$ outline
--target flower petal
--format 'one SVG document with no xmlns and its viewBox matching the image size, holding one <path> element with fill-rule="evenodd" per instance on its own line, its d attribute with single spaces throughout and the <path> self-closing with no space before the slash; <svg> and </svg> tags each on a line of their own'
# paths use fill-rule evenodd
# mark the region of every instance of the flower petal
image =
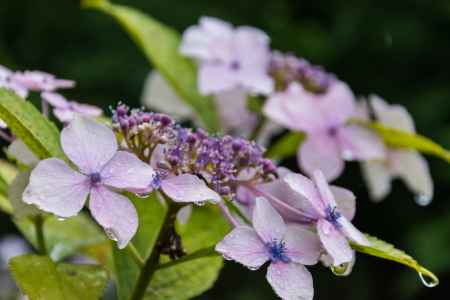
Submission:
<svg viewBox="0 0 450 300">
<path fill-rule="evenodd" d="M 75 102 L 76 101 L 72 101 L 71 104 L 72 108 L 74 112 L 87 117 L 98 117 L 102 115 L 103 113 L 102 109 L 96 106 L 88 104 Z"/>
<path fill-rule="evenodd" d="M 194 175 L 188 174 L 182 174 L 182 175 L 170 177 L 162 181 L 161 186 L 164 193 L 175 202 L 186 202 L 203 203 L 207 201 L 218 202 L 222 201 L 220 195 L 208 187 L 204 181 Z"/>
<path fill-rule="evenodd" d="M 323 219 L 319 219 L 317 223 L 317 230 L 318 234 L 323 246 L 327 252 L 333 259 L 333 265 L 339 265 L 345 263 L 351 262 L 354 254 L 345 236 L 331 224 L 327 221 Z"/>
<path fill-rule="evenodd" d="M 390 105 L 381 98 L 375 95 L 371 95 L 369 98 L 370 100 L 370 104 L 372 107 L 378 120 L 385 125 L 390 127 L 412 133 L 416 132 L 415 131 L 414 121 L 409 113 L 406 108 L 400 105 Z"/>
<path fill-rule="evenodd" d="M 137 230 L 138 226 L 138 216 L 135 208 L 128 198 L 109 190 L 102 186 L 92 189 L 90 198 L 89 207 L 92 215 L 95 219 L 105 230 L 110 239 L 116 241 L 119 249 L 123 249 L 133 237 Z"/>
<path fill-rule="evenodd" d="M 64 97 L 60 94 L 52 92 L 42 92 L 41 95 L 42 99 L 55 108 L 64 109 L 68 108 L 70 106 L 69 103 L 65 97 Z"/>
<path fill-rule="evenodd" d="M 284 240 L 286 247 L 286 253 L 289 258 L 296 263 L 300 263 L 304 265 L 313 265 L 317 263 L 320 257 L 322 250 L 321 244 L 318 236 L 309 226 L 296 224 L 289 224 L 286 232 Z"/>
<path fill-rule="evenodd" d="M 123 151 L 118 151 L 113 157 L 105 166 L 101 172 L 102 182 L 106 185 L 121 189 L 132 190 L 138 190 L 145 189 L 152 186 L 152 183 L 156 175 L 156 173 L 152 167 L 142 161 L 135 155 L 131 153 Z"/>
<path fill-rule="evenodd" d="M 388 195 L 391 190 L 391 180 L 392 178 L 390 170 L 387 167 L 385 162 L 381 161 L 366 161 L 361 163 L 362 174 L 367 184 L 370 197 L 372 200 L 378 202 L 382 200 Z"/>
<path fill-rule="evenodd" d="M 324 175 L 320 170 L 316 170 L 313 174 L 313 181 L 316 187 L 325 208 L 332 207 L 332 208 L 337 206 L 334 196 L 326 179 Z"/>
<path fill-rule="evenodd" d="M 67 123 L 66 124 L 74 120 L 74 119 L 76 115 L 74 111 L 73 110 L 64 108 L 64 109 L 55 108 L 54 110 L 53 108 L 53 113 L 58 120 L 63 123 Z"/>
<path fill-rule="evenodd" d="M 302 264 L 288 263 L 288 264 L 280 262 L 281 263 L 272 263 L 268 268 L 266 278 L 278 296 L 283 299 L 288 300 L 312 300 L 314 295 L 313 280 L 309 271 Z"/>
<path fill-rule="evenodd" d="M 22 163 L 28 166 L 32 166 L 36 165 L 39 161 L 39 160 L 36 156 L 20 139 L 16 139 L 9 145 L 8 150 L 7 149 L 8 154 L 15 158 L 18 162 Z"/>
<path fill-rule="evenodd" d="M 321 170 L 329 182 L 337 178 L 342 172 L 344 168 L 344 162 L 341 156 L 341 154 L 335 139 L 331 138 L 324 134 L 319 134 L 314 136 L 308 136 L 299 149 L 297 157 L 301 167 L 307 174 L 311 176 L 315 170 Z"/>
<path fill-rule="evenodd" d="M 112 130 L 104 125 L 96 122 L 88 118 L 82 117 L 76 117 L 69 125 L 62 130 L 61 135 L 61 144 L 65 153 L 69 158 L 83 173 L 88 174 L 101 171 L 102 167 L 113 157 L 118 147 L 116 139 Z"/>
<path fill-rule="evenodd" d="M 237 79 L 234 73 L 228 66 L 224 64 L 212 63 L 205 63 L 200 66 L 199 70 L 198 81 L 198 87 L 201 94 L 206 95 L 214 94 L 226 91 L 231 89 L 237 87 Z"/>
<path fill-rule="evenodd" d="M 362 233 L 349 221 L 344 217 L 342 217 L 338 219 L 338 223 L 339 223 L 341 227 L 340 230 L 351 240 L 361 245 L 368 246 L 370 245 L 370 243 L 363 233 Z"/>
<path fill-rule="evenodd" d="M 262 197 L 258 197 L 255 201 L 255 206 L 252 219 L 254 228 L 262 240 L 266 243 L 274 241 L 282 241 L 286 231 L 286 225 L 279 213 L 274 209 L 266 199 Z"/>
<path fill-rule="evenodd" d="M 381 138 L 371 130 L 355 125 L 350 125 L 345 127 L 341 127 L 338 131 L 338 138 L 342 155 L 343 158 L 347 160 L 380 160 L 385 158 L 385 151 L 384 144 Z"/>
<path fill-rule="evenodd" d="M 355 112 L 356 108 L 356 103 L 355 98 L 351 90 L 348 85 L 341 81 L 337 81 L 330 86 L 325 94 L 317 99 L 317 103 L 320 107 L 326 121 L 329 126 L 336 126 L 344 124 Z"/>
<path fill-rule="evenodd" d="M 88 178 L 81 174 L 72 170 L 66 163 L 59 159 L 52 158 L 41 161 L 33 171 L 32 171 L 29 184 L 25 190 L 23 196 L 24 203 L 34 204 L 43 210 L 54 214 L 61 217 L 70 217 L 76 215 L 83 207 L 90 189 Z"/>
<path fill-rule="evenodd" d="M 223 255 L 227 259 L 232 259 L 244 265 L 253 270 L 257 269 L 265 263 L 269 258 L 265 245 L 253 228 L 246 226 L 239 226 L 232 230 L 229 234 L 225 236 L 223 240 L 216 245 L 215 250 Z"/>
<path fill-rule="evenodd" d="M 343 216 L 349 220 L 351 220 L 354 218 L 356 211 L 356 198 L 353 192 L 343 188 L 335 186 L 330 186 L 330 188 L 334 196 L 337 206 L 338 210 Z"/>
</svg>

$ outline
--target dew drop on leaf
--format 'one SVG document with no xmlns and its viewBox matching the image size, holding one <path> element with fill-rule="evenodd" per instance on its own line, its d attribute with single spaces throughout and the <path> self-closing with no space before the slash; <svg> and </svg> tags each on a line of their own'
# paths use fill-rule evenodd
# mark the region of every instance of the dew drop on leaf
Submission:
<svg viewBox="0 0 450 300">
<path fill-rule="evenodd" d="M 432 199 L 432 196 L 423 194 L 419 194 L 415 196 L 415 201 L 418 205 L 423 206 L 427 206 L 431 203 Z"/>
<path fill-rule="evenodd" d="M 418 274 L 421 280 L 425 287 L 432 288 L 438 285 L 439 283 L 438 279 L 436 278 L 423 273 L 421 273 L 419 272 Z"/>
</svg>

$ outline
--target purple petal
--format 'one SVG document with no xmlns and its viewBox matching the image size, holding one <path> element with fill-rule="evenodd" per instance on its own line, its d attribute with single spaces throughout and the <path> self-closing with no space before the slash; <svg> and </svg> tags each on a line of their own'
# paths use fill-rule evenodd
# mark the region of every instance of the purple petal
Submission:
<svg viewBox="0 0 450 300">
<path fill-rule="evenodd" d="M 318 235 L 309 227 L 304 225 L 294 224 L 288 225 L 284 240 L 286 247 L 286 253 L 289 258 L 296 263 L 300 263 L 304 265 L 313 265 L 317 263 L 320 257 L 322 250 L 321 244 Z"/>
<path fill-rule="evenodd" d="M 115 135 L 111 129 L 102 124 L 96 122 L 88 118 L 80 117 L 76 117 L 69 125 L 62 130 L 61 135 L 61 144 L 65 153 L 69 158 L 83 173 L 88 174 L 96 172 L 100 172 L 104 165 L 113 157 L 116 152 L 118 147 Z"/>
<path fill-rule="evenodd" d="M 53 113 L 58 120 L 63 123 L 68 123 L 74 120 L 74 119 L 76 115 L 74 111 L 69 108 L 65 109 L 67 108 L 62 109 L 57 108 L 53 109 Z"/>
<path fill-rule="evenodd" d="M 268 268 L 266 278 L 278 296 L 283 299 L 290 300 L 312 300 L 314 295 L 313 280 L 309 271 L 301 264 L 290 263 L 288 264 L 280 262 L 281 263 L 272 263 Z"/>
<path fill-rule="evenodd" d="M 81 115 L 88 117 L 98 117 L 102 115 L 103 113 L 102 109 L 96 106 L 88 104 L 80 103 L 79 103 L 72 101 L 71 104 L 73 111 Z"/>
<path fill-rule="evenodd" d="M 203 203 L 207 201 L 217 202 L 221 202 L 221 197 L 214 191 L 207 186 L 205 182 L 194 175 L 188 174 L 182 174 L 182 175 L 170 177 L 162 181 L 161 187 L 164 193 L 175 202 L 186 202 Z"/>
<path fill-rule="evenodd" d="M 297 157 L 301 167 L 307 174 L 311 176 L 315 170 L 321 170 L 329 182 L 337 178 L 342 172 L 344 168 L 344 163 L 336 139 L 330 137 L 324 134 L 310 135 L 307 138 L 300 147 Z"/>
<path fill-rule="evenodd" d="M 332 84 L 324 95 L 319 98 L 317 102 L 320 107 L 321 111 L 325 118 L 328 125 L 335 126 L 341 125 L 345 123 L 356 111 L 356 103 L 355 98 L 353 94 L 348 85 L 343 82 L 337 81 L 333 84 Z"/>
<path fill-rule="evenodd" d="M 208 95 L 226 91 L 231 89 L 237 87 L 237 79 L 235 75 L 229 68 L 229 67 L 223 64 L 210 63 L 206 63 L 201 65 L 199 70 L 198 85 L 200 93 L 204 95 Z"/>
<path fill-rule="evenodd" d="M 132 190 L 138 190 L 145 189 L 151 186 L 156 174 L 156 173 L 152 167 L 142 161 L 135 155 L 131 153 L 123 151 L 118 151 L 113 157 L 105 166 L 100 173 L 101 174 L 102 182 L 106 185 L 121 189 Z"/>
<path fill-rule="evenodd" d="M 48 103 L 55 108 L 64 109 L 68 109 L 70 105 L 66 98 L 61 95 L 61 94 L 50 92 L 43 92 L 41 95 L 42 99 Z"/>
<path fill-rule="evenodd" d="M 279 214 L 270 204 L 265 198 L 260 197 L 255 200 L 255 206 L 252 219 L 254 228 L 262 240 L 266 243 L 274 241 L 282 241 L 286 231 L 286 225 L 282 218 Z"/>
<path fill-rule="evenodd" d="M 220 242 L 216 245 L 215 250 L 223 255 L 227 259 L 232 259 L 244 265 L 253 270 L 257 269 L 265 263 L 269 258 L 265 245 L 253 228 L 246 226 L 239 226 L 234 229 Z"/>
<path fill-rule="evenodd" d="M 344 217 L 342 217 L 338 219 L 338 223 L 339 223 L 341 227 L 340 230 L 351 240 L 361 245 L 368 246 L 370 246 L 370 243 L 363 233 L 362 233 L 349 221 Z"/>
<path fill-rule="evenodd" d="M 12 156 L 13 157 L 19 162 L 28 166 L 32 166 L 36 165 L 39 161 L 39 160 L 36 156 L 20 139 L 15 139 L 9 146 L 7 151 L 8 155 Z"/>
<path fill-rule="evenodd" d="M 384 159 L 385 155 L 384 143 L 379 136 L 369 129 L 354 125 L 350 125 L 345 127 L 341 127 L 338 131 L 338 138 L 342 155 L 343 158 L 347 160 L 379 160 Z"/>
<path fill-rule="evenodd" d="M 330 186 L 330 188 L 335 198 L 338 210 L 343 216 L 349 220 L 351 220 L 354 218 L 356 210 L 356 198 L 353 192 L 343 188 L 335 186 Z"/>
<path fill-rule="evenodd" d="M 345 236 L 330 223 L 324 219 L 320 219 L 317 223 L 317 230 L 318 234 L 323 246 L 327 252 L 333 259 L 333 265 L 339 265 L 345 263 L 351 262 L 354 254 Z"/>
<path fill-rule="evenodd" d="M 138 216 L 135 208 L 128 198 L 109 190 L 102 186 L 94 188 L 91 192 L 89 207 L 92 215 L 99 224 L 103 227 L 105 231 L 112 240 L 116 241 L 119 249 L 123 249 L 133 237 L 137 230 L 138 226 Z"/>
<path fill-rule="evenodd" d="M 41 161 L 33 171 L 32 171 L 29 184 L 24 192 L 23 197 L 24 202 L 30 204 L 34 204 L 44 211 L 50 212 L 58 216 L 65 217 L 70 217 L 76 215 L 83 207 L 90 189 L 88 178 L 81 174 L 72 170 L 66 163 L 59 159 L 52 158 Z"/>
<path fill-rule="evenodd" d="M 313 180 L 316 187 L 320 195 L 320 197 L 323 203 L 325 208 L 332 207 L 332 208 L 337 206 L 334 196 L 334 195 L 331 191 L 330 187 L 324 175 L 320 170 L 316 170 L 313 174 Z"/>
<path fill-rule="evenodd" d="M 409 113 L 403 106 L 399 105 L 390 105 L 382 99 L 375 95 L 371 95 L 369 98 L 371 106 L 373 107 L 376 116 L 378 120 L 386 126 L 394 128 L 408 132 L 414 133 L 415 131 L 414 121 Z"/>
</svg>

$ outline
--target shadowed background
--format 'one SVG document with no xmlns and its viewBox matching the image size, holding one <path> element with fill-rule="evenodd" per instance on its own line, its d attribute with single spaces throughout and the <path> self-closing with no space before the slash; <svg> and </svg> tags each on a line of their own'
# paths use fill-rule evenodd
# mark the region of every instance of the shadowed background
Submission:
<svg viewBox="0 0 450 300">
<path fill-rule="evenodd" d="M 280 0 L 189 0 L 125 0 L 114 2 L 136 7 L 180 31 L 193 24 L 203 15 L 215 16 L 239 25 L 245 24 L 261 28 L 272 37 L 272 48 L 293 52 L 325 67 L 350 85 L 357 95 L 376 93 L 389 101 L 404 104 L 415 118 L 418 131 L 445 146 L 450 146 L 450 2 L 419 0 L 412 1 L 368 0 L 308 1 Z M 64 93 L 71 98 L 101 106 L 105 109 L 119 101 L 138 107 L 143 82 L 151 67 L 140 51 L 112 18 L 93 11 L 80 10 L 78 0 L 2 0 L 0 4 L 0 63 L 14 69 L 40 69 L 77 82 L 77 87 Z M 435 158 L 429 158 L 436 189 L 434 201 L 427 208 L 419 207 L 401 182 L 396 182 L 392 193 L 383 203 L 375 204 L 370 202 L 357 164 L 350 164 L 337 183 L 353 190 L 358 197 L 357 228 L 394 243 L 414 256 L 426 266 L 437 272 L 441 280 L 441 285 L 433 289 L 424 288 L 414 272 L 401 266 L 358 254 L 357 263 L 350 277 L 337 278 L 320 265 L 312 268 L 316 293 L 315 299 L 435 299 L 450 292 L 450 203 L 448 197 L 450 193 L 450 169 L 448 164 Z M 237 300 L 274 299 L 274 295 L 264 277 L 264 271 L 252 272 L 234 263 L 227 263 L 215 287 L 197 299 Z M 0 215 L 0 235 L 15 231 L 13 225 L 4 215 Z M 283 163 L 296 170 L 296 163 L 294 158 Z"/>
</svg>

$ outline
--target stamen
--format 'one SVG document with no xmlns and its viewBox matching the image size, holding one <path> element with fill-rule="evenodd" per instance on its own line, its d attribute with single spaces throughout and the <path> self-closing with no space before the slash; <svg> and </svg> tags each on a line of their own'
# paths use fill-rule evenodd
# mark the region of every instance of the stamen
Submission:
<svg viewBox="0 0 450 300">
<path fill-rule="evenodd" d="M 273 240 L 265 245 L 269 253 L 270 259 L 273 263 L 281 262 L 286 263 L 288 263 L 292 260 L 287 256 L 286 251 L 286 247 L 284 242 L 282 241 Z"/>
</svg>

